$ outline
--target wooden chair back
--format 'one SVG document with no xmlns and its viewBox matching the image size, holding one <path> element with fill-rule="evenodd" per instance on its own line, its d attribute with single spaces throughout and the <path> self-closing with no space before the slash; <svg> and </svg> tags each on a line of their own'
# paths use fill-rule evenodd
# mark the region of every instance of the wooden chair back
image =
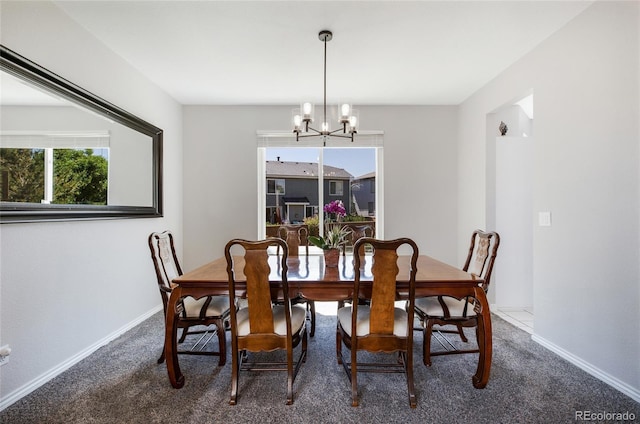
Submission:
<svg viewBox="0 0 640 424">
<path fill-rule="evenodd" d="M 398 255 L 398 249 L 405 244 L 411 248 L 410 274 L 408 301 L 412 309 L 415 298 L 415 279 L 417 267 L 418 248 L 413 240 L 406 238 L 391 240 L 380 240 L 368 237 L 363 237 L 358 240 L 354 246 L 354 251 L 358 251 L 365 244 L 371 245 L 373 249 L 373 264 L 371 270 L 373 278 L 371 282 L 370 303 L 370 331 L 367 337 L 355 341 L 356 351 L 359 343 L 370 345 L 379 345 L 380 350 L 393 351 L 397 349 L 396 343 L 385 339 L 394 338 L 394 318 L 395 302 L 399 296 L 396 286 L 396 280 L 399 270 L 397 263 Z M 354 269 L 355 275 L 354 296 L 352 305 L 354 318 L 357 315 L 358 301 L 357 297 L 361 290 L 361 262 L 364 258 L 359 255 L 354 255 Z M 413 314 L 408 314 L 408 328 L 413 329 Z M 352 320 L 352 335 L 356 334 L 356 320 Z M 412 331 L 407 331 L 407 338 L 412 340 Z"/>
<path fill-rule="evenodd" d="M 288 250 L 289 264 L 293 271 L 299 271 L 300 267 L 299 256 L 299 247 L 304 246 L 307 259 L 309 255 L 309 241 L 308 239 L 309 233 L 307 224 L 285 224 L 278 227 L 278 236 L 287 242 Z M 293 304 L 305 303 L 307 310 L 309 319 L 311 326 L 310 336 L 314 338 L 315 332 L 315 324 L 316 318 L 314 301 L 305 300 L 300 297 L 292 299 Z M 309 275 L 308 263 L 307 261 L 306 274 Z M 276 250 L 279 256 L 280 252 L 279 246 Z"/>
<path fill-rule="evenodd" d="M 365 224 L 360 225 L 351 225 L 350 227 L 352 231 L 351 236 L 351 240 L 354 245 L 357 240 L 365 237 L 374 238 L 374 233 L 373 229 L 371 225 Z"/>
<path fill-rule="evenodd" d="M 472 233 L 468 255 L 463 270 L 480 277 L 484 279 L 483 288 L 487 293 L 494 264 L 500 242 L 499 234 L 495 232 L 487 232 L 480 230 L 476 230 Z"/>
<path fill-rule="evenodd" d="M 308 229 L 306 225 L 286 224 L 280 226 L 278 229 L 278 236 L 287 242 L 289 250 L 289 257 L 299 257 L 299 247 L 303 245 L 306 249 L 306 255 L 309 255 Z"/>
<path fill-rule="evenodd" d="M 231 323 L 232 337 L 238 339 L 238 348 L 254 351 L 267 350 L 286 347 L 285 338 L 291 338 L 291 300 L 289 296 L 287 277 L 288 267 L 287 263 L 288 253 L 288 247 L 286 242 L 279 238 L 270 238 L 259 241 L 251 241 L 238 239 L 232 240 L 225 246 L 225 253 L 229 283 L 230 301 L 235 302 L 235 297 L 238 292 L 236 287 L 239 270 L 243 275 L 246 286 L 245 295 L 248 309 L 250 326 L 248 334 L 240 335 L 238 331 L 236 313 L 235 308 L 231 308 Z M 275 324 L 272 309 L 273 303 L 272 292 L 269 278 L 271 271 L 268 261 L 269 256 L 267 249 L 271 246 L 278 246 L 282 251 L 282 255 L 278 257 L 281 277 L 282 291 L 278 290 L 277 297 L 285 300 L 278 300 L 285 308 L 287 332 L 286 336 L 275 334 Z M 236 269 L 235 260 L 231 250 L 238 246 L 244 250 L 244 265 L 242 270 Z"/>
<path fill-rule="evenodd" d="M 171 291 L 171 281 L 175 278 L 183 274 L 182 270 L 177 257 L 175 249 L 173 235 L 169 230 L 162 232 L 154 232 L 149 235 L 148 242 L 157 278 L 157 282 L 163 302 L 165 314 L 169 295 Z"/>
<path fill-rule="evenodd" d="M 373 238 L 375 236 L 374 231 L 371 225 L 365 224 L 360 224 L 358 225 L 349 225 L 349 232 L 348 241 L 354 248 L 353 253 L 358 252 L 355 248 L 355 244 L 358 240 L 362 238 L 367 237 Z M 365 247 L 366 246 L 362 245 L 359 251 L 359 255 L 364 255 Z M 346 248 L 343 248 L 343 255 L 346 255 Z"/>
</svg>

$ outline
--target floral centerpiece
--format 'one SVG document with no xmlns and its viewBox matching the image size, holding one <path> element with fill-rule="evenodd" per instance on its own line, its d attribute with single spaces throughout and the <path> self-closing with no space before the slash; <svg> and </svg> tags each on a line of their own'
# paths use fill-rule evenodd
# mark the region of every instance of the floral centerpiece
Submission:
<svg viewBox="0 0 640 424">
<path fill-rule="evenodd" d="M 346 210 L 342 201 L 340 200 L 334 200 L 324 206 L 323 210 L 327 215 L 329 221 L 340 221 L 342 217 L 346 216 Z"/>
<path fill-rule="evenodd" d="M 325 237 L 319 236 L 309 236 L 308 238 L 309 242 L 323 250 L 325 258 L 325 265 L 329 267 L 337 267 L 340 253 L 340 248 L 344 243 L 349 233 L 347 226 L 334 226 L 326 232 Z"/>
<path fill-rule="evenodd" d="M 335 249 L 339 249 L 344 242 L 348 234 L 348 228 L 345 226 L 341 227 L 339 226 L 335 226 L 330 229 L 326 233 L 325 237 L 319 236 L 309 236 L 308 238 L 311 243 L 320 248 L 324 250 Z"/>
</svg>

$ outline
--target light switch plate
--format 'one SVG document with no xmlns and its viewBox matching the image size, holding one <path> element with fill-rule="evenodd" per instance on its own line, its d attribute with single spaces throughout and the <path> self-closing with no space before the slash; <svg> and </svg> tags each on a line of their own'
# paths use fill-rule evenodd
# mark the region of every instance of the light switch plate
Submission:
<svg viewBox="0 0 640 424">
<path fill-rule="evenodd" d="M 544 212 L 539 212 L 539 226 L 551 226 L 551 212 L 546 211 Z"/>
</svg>

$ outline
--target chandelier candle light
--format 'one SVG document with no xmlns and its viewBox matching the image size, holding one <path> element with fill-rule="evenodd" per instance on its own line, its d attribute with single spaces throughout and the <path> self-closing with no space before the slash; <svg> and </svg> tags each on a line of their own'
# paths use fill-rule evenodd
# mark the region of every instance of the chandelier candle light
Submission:
<svg viewBox="0 0 640 424">
<path fill-rule="evenodd" d="M 293 111 L 293 131 L 296 135 L 296 142 L 299 138 L 310 137 L 322 137 L 325 146 L 328 137 L 334 137 L 347 138 L 354 142 L 354 136 L 357 132 L 358 118 L 358 112 L 354 110 L 350 104 L 346 103 L 340 105 L 339 112 L 339 120 L 340 128 L 331 131 L 327 118 L 327 94 L 326 85 L 327 51 L 327 42 L 332 39 L 332 32 L 327 30 L 321 30 L 318 36 L 324 45 L 324 90 L 323 117 L 319 130 L 310 126 L 314 122 L 313 113 L 313 105 L 308 102 L 303 103 L 301 108 Z"/>
</svg>

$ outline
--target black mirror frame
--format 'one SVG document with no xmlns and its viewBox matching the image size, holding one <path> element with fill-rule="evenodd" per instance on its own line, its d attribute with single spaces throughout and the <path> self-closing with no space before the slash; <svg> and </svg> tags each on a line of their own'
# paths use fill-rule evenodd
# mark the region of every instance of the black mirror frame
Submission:
<svg viewBox="0 0 640 424">
<path fill-rule="evenodd" d="M 53 204 L 20 204 L 8 202 L 0 202 L 0 223 L 14 223 L 56 221 L 112 219 L 133 218 L 153 218 L 162 217 L 162 161 L 163 130 L 131 114 L 70 82 L 0 44 L 0 69 L 33 85 L 54 93 L 66 99 L 107 118 L 148 136 L 152 138 L 153 162 L 153 206 L 142 206 L 61 205 Z"/>
</svg>

